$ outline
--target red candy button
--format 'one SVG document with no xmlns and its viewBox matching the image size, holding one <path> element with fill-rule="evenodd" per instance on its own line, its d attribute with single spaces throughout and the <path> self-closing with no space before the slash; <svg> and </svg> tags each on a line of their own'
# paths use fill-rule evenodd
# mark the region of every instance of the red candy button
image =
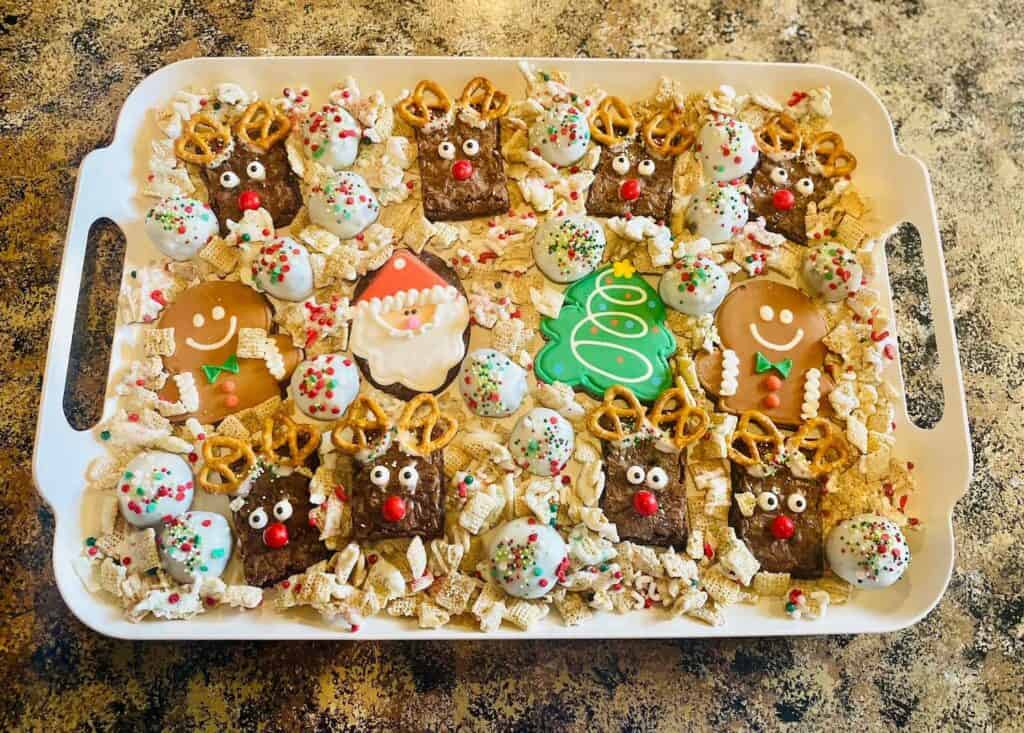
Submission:
<svg viewBox="0 0 1024 733">
<path fill-rule="evenodd" d="M 239 207 L 242 211 L 249 210 L 255 210 L 261 207 L 261 199 L 257 191 L 247 190 L 240 193 L 238 200 Z"/>
<path fill-rule="evenodd" d="M 620 198 L 626 201 L 632 201 L 638 199 L 641 191 L 640 182 L 636 179 L 628 179 L 620 185 Z"/>
<path fill-rule="evenodd" d="M 770 528 L 773 535 L 776 539 L 785 540 L 789 539 L 795 534 L 795 525 L 792 519 L 784 515 L 779 515 L 771 523 Z"/>
<path fill-rule="evenodd" d="M 473 174 L 473 167 L 470 161 L 462 159 L 455 162 L 452 166 L 451 172 L 453 177 L 457 180 L 464 181 L 470 178 Z"/>
<path fill-rule="evenodd" d="M 382 507 L 382 514 L 384 519 L 389 522 L 397 522 L 402 520 L 406 514 L 406 507 L 404 501 L 400 496 L 392 495 L 387 497 Z"/>
<path fill-rule="evenodd" d="M 278 549 L 283 547 L 289 543 L 289 535 L 287 527 L 283 523 L 277 522 L 270 525 L 264 530 L 263 537 L 263 541 L 265 545 L 273 549 Z"/>
<path fill-rule="evenodd" d="M 779 189 L 773 196 L 773 204 L 775 208 L 784 211 L 792 209 L 795 204 L 795 198 L 793 193 L 786 189 Z"/>
<path fill-rule="evenodd" d="M 636 512 L 643 516 L 651 516 L 658 512 L 658 503 L 656 497 L 651 492 L 642 490 L 635 493 L 633 497 L 633 506 Z"/>
<path fill-rule="evenodd" d="M 780 390 L 782 385 L 781 379 L 777 376 L 773 375 L 769 375 L 764 379 L 762 384 L 767 391 L 774 392 Z"/>
<path fill-rule="evenodd" d="M 776 408 L 780 406 L 780 400 L 778 394 L 772 393 L 765 396 L 762 401 L 763 406 L 768 409 L 772 409 Z"/>
</svg>

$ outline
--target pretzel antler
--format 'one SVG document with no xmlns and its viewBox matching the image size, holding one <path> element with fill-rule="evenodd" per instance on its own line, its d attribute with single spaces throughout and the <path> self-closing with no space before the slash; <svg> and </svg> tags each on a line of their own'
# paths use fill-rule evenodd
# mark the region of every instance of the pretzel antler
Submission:
<svg viewBox="0 0 1024 733">
<path fill-rule="evenodd" d="M 631 418 L 634 424 L 634 430 L 638 430 L 642 425 L 646 417 L 646 411 L 632 391 L 627 387 L 620 385 L 612 385 L 605 391 L 602 404 L 593 410 L 588 417 L 588 425 L 592 434 L 602 439 L 610 441 L 619 441 L 624 439 L 630 434 L 622 422 L 622 417 Z M 603 421 L 607 418 L 611 428 L 605 426 Z M 626 402 L 625 407 L 616 401 L 620 399 Z"/>
<path fill-rule="evenodd" d="M 687 127 L 684 116 L 680 111 L 673 108 L 669 108 L 651 116 L 643 126 L 643 137 L 647 147 L 651 151 L 663 157 L 679 155 L 687 151 L 695 141 L 695 134 Z"/>
<path fill-rule="evenodd" d="M 189 118 L 185 123 L 181 134 L 175 142 L 175 150 L 178 157 L 187 162 L 202 165 L 210 165 L 225 150 L 233 145 L 230 129 L 225 125 L 207 113 L 200 113 Z"/>
<path fill-rule="evenodd" d="M 798 124 L 794 118 L 784 113 L 779 113 L 771 117 L 757 130 L 755 135 L 758 146 L 764 154 L 785 160 L 796 158 L 800 153 L 802 148 L 802 139 Z"/>
<path fill-rule="evenodd" d="M 256 461 L 256 457 L 251 447 L 243 440 L 225 435 L 212 435 L 203 442 L 202 452 L 204 463 L 197 476 L 197 481 L 206 491 L 216 494 L 230 494 L 236 491 L 249 474 Z M 244 467 L 237 472 L 231 466 L 241 459 L 245 460 Z M 212 474 L 222 479 L 218 482 L 211 481 Z M 225 454 L 218 451 L 222 448 L 229 449 Z"/>
<path fill-rule="evenodd" d="M 846 150 L 843 139 L 837 132 L 827 131 L 819 134 L 810 142 L 809 153 L 824 176 L 829 177 L 845 176 L 851 173 L 856 167 L 857 161 L 854 155 Z"/>
<path fill-rule="evenodd" d="M 812 476 L 816 478 L 835 470 L 844 464 L 849 455 L 847 442 L 837 427 L 830 421 L 824 418 L 812 418 L 803 423 L 794 435 L 787 440 L 787 449 L 791 452 L 806 450 L 814 451 L 809 469 Z"/>
<path fill-rule="evenodd" d="M 340 451 L 353 455 L 370 449 L 372 441 L 366 436 L 368 432 L 386 434 L 392 425 L 390 419 L 374 399 L 360 394 L 352 404 L 342 420 L 334 429 L 331 436 L 332 442 Z M 352 439 L 343 438 L 343 432 L 347 429 L 352 429 Z"/>
<path fill-rule="evenodd" d="M 764 461 L 758 446 L 763 444 L 771 448 L 769 454 L 780 454 L 783 447 L 783 436 L 769 417 L 756 410 L 745 411 L 741 416 L 736 429 L 729 438 L 728 457 L 737 464 L 745 466 L 752 466 L 760 464 Z M 745 448 L 745 452 L 738 450 L 736 446 L 737 441 Z"/>
<path fill-rule="evenodd" d="M 283 413 L 265 418 L 259 440 L 260 455 L 267 461 L 286 466 L 300 466 L 311 453 L 318 447 L 320 431 L 311 425 L 304 423 L 298 423 Z M 277 448 L 287 447 L 287 455 L 282 456 L 277 453 Z M 300 442 L 300 437 L 305 440 Z"/>
<path fill-rule="evenodd" d="M 443 447 L 454 437 L 458 428 L 458 422 L 454 419 L 442 414 L 436 398 L 433 394 L 423 392 L 409 401 L 399 418 L 398 425 L 401 434 L 420 432 L 418 440 L 406 446 L 422 456 L 426 456 Z M 440 423 L 441 434 L 435 437 L 434 432 Z"/>
<path fill-rule="evenodd" d="M 667 390 L 660 395 L 652 407 L 649 419 L 654 426 L 660 429 L 662 425 L 675 424 L 668 435 L 676 448 L 681 449 L 701 439 L 709 428 L 710 418 L 706 410 L 696 405 L 682 378 L 677 378 L 676 386 Z"/>
<path fill-rule="evenodd" d="M 275 108 L 267 100 L 259 100 L 249 105 L 235 124 L 234 128 L 236 136 L 245 144 L 265 152 L 288 135 L 292 124 L 289 117 Z"/>
<path fill-rule="evenodd" d="M 638 127 L 638 123 L 631 109 L 621 98 L 613 96 L 607 96 L 599 103 L 590 120 L 590 127 L 592 138 L 608 146 L 616 145 L 627 141 L 635 135 Z"/>
<path fill-rule="evenodd" d="M 460 106 L 473 108 L 478 112 L 481 120 L 490 121 L 498 118 L 506 113 L 510 105 L 510 101 L 508 95 L 496 89 L 487 77 L 478 76 L 474 78 L 466 85 L 458 102 Z"/>
<path fill-rule="evenodd" d="M 442 115 L 447 115 L 452 107 L 451 99 L 441 86 L 433 80 L 422 80 L 417 85 L 411 95 L 404 98 L 395 106 L 400 117 L 411 126 L 421 128 L 429 124 L 435 111 Z"/>
</svg>

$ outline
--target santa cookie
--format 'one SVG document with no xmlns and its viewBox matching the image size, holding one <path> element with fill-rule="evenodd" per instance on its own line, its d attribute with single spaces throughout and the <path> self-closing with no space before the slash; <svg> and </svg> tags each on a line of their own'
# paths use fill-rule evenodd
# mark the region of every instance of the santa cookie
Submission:
<svg viewBox="0 0 1024 733">
<path fill-rule="evenodd" d="M 758 409 L 779 425 L 796 426 L 803 419 L 826 413 L 828 406 L 826 397 L 832 386 L 832 381 L 824 372 L 824 362 L 827 349 L 822 341 L 828 330 L 826 321 L 809 297 L 795 288 L 769 280 L 759 279 L 742 283 L 730 292 L 717 311 L 716 324 L 721 342 L 721 350 L 698 356 L 697 364 L 700 381 L 707 391 L 719 398 L 719 409 L 735 413 Z"/>
<path fill-rule="evenodd" d="M 469 308 L 467 298 L 457 275 L 439 258 L 424 252 L 418 257 L 408 250 L 399 250 L 376 272 L 369 274 L 358 283 L 354 292 L 354 312 L 350 330 L 350 347 L 364 376 L 376 387 L 405 401 L 422 392 L 440 393 L 455 378 L 465 355 L 469 339 Z"/>
<path fill-rule="evenodd" d="M 218 422 L 226 416 L 256 405 L 281 394 L 281 382 L 286 381 L 302 354 L 292 346 L 290 337 L 274 334 L 268 338 L 282 358 L 275 367 L 279 374 L 272 374 L 265 358 L 245 358 L 238 355 L 239 334 L 242 329 L 260 329 L 268 333 L 272 325 L 270 307 L 265 297 L 241 282 L 208 281 L 185 290 L 164 310 L 159 323 L 159 329 L 173 329 L 174 349 L 172 354 L 164 357 L 164 367 L 172 377 L 160 393 L 161 398 L 171 403 L 182 402 L 186 411 L 171 418 L 180 421 L 192 416 L 205 424 Z"/>
</svg>

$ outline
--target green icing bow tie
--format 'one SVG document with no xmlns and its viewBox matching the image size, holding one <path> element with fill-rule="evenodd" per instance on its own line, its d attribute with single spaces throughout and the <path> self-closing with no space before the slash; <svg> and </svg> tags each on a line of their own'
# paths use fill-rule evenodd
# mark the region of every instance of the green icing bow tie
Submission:
<svg viewBox="0 0 1024 733">
<path fill-rule="evenodd" d="M 222 365 L 202 365 L 201 369 L 209 383 L 215 383 L 220 374 L 226 372 L 234 374 L 239 374 L 239 364 L 236 355 L 232 354 L 225 361 Z"/>
<path fill-rule="evenodd" d="M 766 357 L 759 351 L 756 354 L 755 372 L 759 374 L 765 373 L 774 368 L 781 376 L 784 379 L 788 377 L 793 365 L 792 359 L 787 358 L 777 362 L 773 362 Z"/>
</svg>

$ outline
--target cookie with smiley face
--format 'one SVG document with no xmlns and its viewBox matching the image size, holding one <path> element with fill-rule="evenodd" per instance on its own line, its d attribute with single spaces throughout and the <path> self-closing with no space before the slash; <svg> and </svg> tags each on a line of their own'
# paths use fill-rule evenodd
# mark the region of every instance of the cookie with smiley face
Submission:
<svg viewBox="0 0 1024 733">
<path fill-rule="evenodd" d="M 454 105 L 443 89 L 432 81 L 421 81 L 410 96 L 400 102 L 396 110 L 403 119 L 415 128 L 421 179 L 424 216 L 431 221 L 460 220 L 503 213 L 509 210 L 509 198 L 502 156 L 499 118 L 508 110 L 508 96 L 494 88 L 486 78 L 478 77 L 469 82 Z"/>
<path fill-rule="evenodd" d="M 742 283 L 731 291 L 717 311 L 716 324 L 722 346 L 720 350 L 700 355 L 697 360 L 698 375 L 705 390 L 717 397 L 720 410 L 737 413 L 758 409 L 779 425 L 791 427 L 798 425 L 807 411 L 806 405 L 813 401 L 822 415 L 827 415 L 830 406 L 826 397 L 833 385 L 823 366 L 827 348 L 822 341 L 827 332 L 827 322 L 811 299 L 802 292 L 790 286 L 764 279 L 757 279 Z"/>
<path fill-rule="evenodd" d="M 280 380 L 270 373 L 264 359 L 240 358 L 237 353 L 239 329 L 256 328 L 269 332 L 272 325 L 270 306 L 264 296 L 240 282 L 208 281 L 185 290 L 162 314 L 159 324 L 160 329 L 174 329 L 175 353 L 164 357 L 164 368 L 173 376 L 189 372 L 198 394 L 198 410 L 171 418 L 180 421 L 193 416 L 203 424 L 216 423 L 228 415 L 256 405 L 281 394 L 282 386 L 301 358 L 301 352 L 292 346 L 291 339 L 283 335 L 272 335 L 284 360 L 285 373 Z M 159 395 L 170 403 L 180 400 L 177 383 L 171 378 Z"/>
</svg>

